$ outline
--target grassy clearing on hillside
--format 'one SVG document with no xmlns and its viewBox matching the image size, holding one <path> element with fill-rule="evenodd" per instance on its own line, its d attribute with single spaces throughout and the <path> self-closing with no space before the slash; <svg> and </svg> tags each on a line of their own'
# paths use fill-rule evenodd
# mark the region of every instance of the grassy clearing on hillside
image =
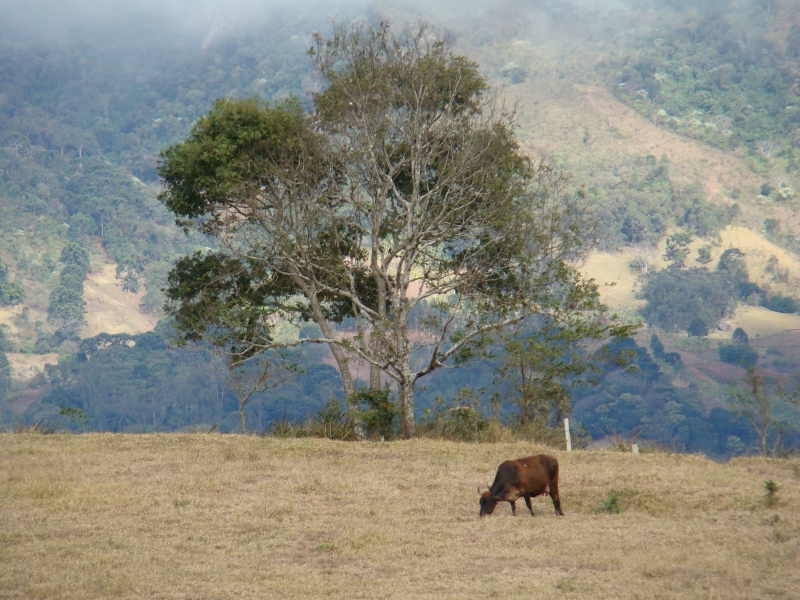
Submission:
<svg viewBox="0 0 800 600">
<path fill-rule="evenodd" d="M 632 250 L 627 248 L 617 253 L 594 252 L 588 257 L 580 270 L 583 275 L 588 278 L 594 278 L 598 286 L 602 302 L 606 304 L 611 310 L 629 310 L 644 307 L 645 301 L 636 298 L 637 285 L 640 272 L 629 267 L 634 258 Z"/>
<path fill-rule="evenodd" d="M 702 183 L 711 202 L 727 205 L 732 201 L 726 196 L 737 188 L 748 201 L 740 203 L 745 214 L 756 213 L 750 206 L 749 198 L 755 198 L 763 179 L 748 169 L 743 158 L 678 135 L 653 123 L 617 99 L 605 88 L 546 77 L 540 77 L 518 85 L 508 86 L 506 96 L 520 99 L 519 125 L 521 141 L 530 147 L 545 148 L 568 163 L 571 172 L 577 175 L 624 162 L 637 155 L 667 156 L 670 162 L 670 179 L 679 184 Z"/>
<path fill-rule="evenodd" d="M 462 444 L 423 440 L 389 443 L 344 443 L 318 439 L 278 439 L 217 435 L 62 435 L 0 434 L 0 596 L 11 598 L 241 598 L 425 598 L 530 597 L 605 598 L 694 597 L 711 598 L 795 597 L 800 581 L 800 461 L 741 459 L 722 465 L 691 455 L 602 452 L 560 452 L 527 444 Z M 478 519 L 477 486 L 489 484 L 501 460 L 546 451 L 560 460 L 564 518 L 555 518 L 549 498 L 534 499 L 535 519 L 523 514 L 513 519 L 505 503 L 490 518 Z M 779 483 L 778 503 L 769 509 L 763 496 L 766 479 Z M 620 514 L 598 513 L 595 509 L 608 502 L 615 491 Z"/>
<path fill-rule="evenodd" d="M 769 336 L 780 332 L 800 329 L 800 315 L 777 313 L 762 307 L 740 306 L 736 312 L 735 319 L 729 321 L 732 327 L 742 327 L 752 338 Z"/>
<path fill-rule="evenodd" d="M 144 289 L 137 294 L 122 291 L 120 282 L 116 277 L 116 266 L 112 264 L 104 264 L 89 275 L 85 284 L 84 298 L 87 303 L 86 325 L 81 333 L 83 338 L 92 337 L 102 332 L 135 334 L 153 330 L 158 322 L 158 317 L 142 314 L 139 310 L 139 305 L 144 295 Z"/>
</svg>

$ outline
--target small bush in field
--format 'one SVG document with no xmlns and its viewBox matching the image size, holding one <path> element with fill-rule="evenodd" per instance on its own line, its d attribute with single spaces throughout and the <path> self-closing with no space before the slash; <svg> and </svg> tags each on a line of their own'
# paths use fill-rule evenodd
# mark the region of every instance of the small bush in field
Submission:
<svg viewBox="0 0 800 600">
<path fill-rule="evenodd" d="M 398 416 L 397 404 L 391 399 L 391 390 L 387 388 L 372 390 L 361 390 L 355 394 L 354 398 L 360 409 L 360 417 L 366 429 L 367 436 L 371 438 L 379 437 L 384 440 L 392 439 L 395 435 L 395 423 Z"/>
<path fill-rule="evenodd" d="M 331 439 L 347 440 L 351 440 L 355 439 L 355 432 L 354 425 L 348 417 L 347 413 L 339 399 L 332 397 L 317 413 L 314 417 L 310 419 L 305 429 L 310 437 L 323 437 Z M 298 436 L 304 435 L 298 431 Z"/>
<path fill-rule="evenodd" d="M 458 441 L 480 441 L 482 432 L 488 427 L 488 421 L 481 413 L 478 407 L 477 399 L 472 391 L 462 387 L 453 403 L 442 397 L 436 397 L 433 409 L 426 409 L 421 417 L 418 429 L 419 436 L 447 439 Z"/>
<path fill-rule="evenodd" d="M 765 497 L 766 503 L 768 507 L 772 507 L 778 502 L 778 498 L 777 493 L 781 487 L 777 483 L 771 480 L 765 482 L 764 486 L 765 492 Z"/>
<path fill-rule="evenodd" d="M 616 514 L 620 513 L 621 509 L 619 502 L 619 497 L 617 493 L 612 490 L 604 502 L 595 509 L 595 513 L 601 513 Z"/>
</svg>

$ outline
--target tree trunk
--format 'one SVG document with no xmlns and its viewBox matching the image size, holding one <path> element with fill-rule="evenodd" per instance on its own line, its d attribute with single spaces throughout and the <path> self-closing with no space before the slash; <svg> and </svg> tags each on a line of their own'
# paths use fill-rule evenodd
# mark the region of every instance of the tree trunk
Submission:
<svg viewBox="0 0 800 600">
<path fill-rule="evenodd" d="M 370 390 L 375 391 L 380 390 L 381 386 L 381 381 L 380 370 L 377 366 L 370 364 Z"/>
<path fill-rule="evenodd" d="M 370 362 L 369 367 L 369 382 L 371 391 L 376 391 L 381 389 L 381 372 L 380 368 Z M 374 330 L 370 335 L 370 347 L 374 356 L 378 356 L 378 350 L 377 346 L 378 342 L 377 336 L 375 336 Z"/>
<path fill-rule="evenodd" d="M 366 440 L 366 435 L 362 423 L 359 417 L 359 408 L 357 403 L 353 400 L 356 392 L 354 381 L 348 363 L 349 361 L 343 349 L 338 344 L 328 344 L 337 363 L 341 375 L 347 408 L 348 416 L 353 424 L 355 437 L 360 440 Z M 323 329 L 323 334 L 328 338 L 330 333 L 326 333 Z"/>
<path fill-rule="evenodd" d="M 349 360 L 343 348 L 339 344 L 329 343 L 329 347 L 337 363 L 342 381 L 349 420 L 354 424 L 354 433 L 358 440 L 366 440 L 364 428 L 358 416 L 359 408 L 353 399 L 356 392 L 353 378 L 348 364 Z M 325 338 L 333 339 L 334 333 L 317 300 L 312 294 L 306 294 L 310 302 L 313 318 L 320 328 Z"/>
<path fill-rule="evenodd" d="M 401 380 L 398 386 L 399 404 L 399 417 L 400 435 L 405 439 L 409 439 L 414 436 L 415 430 L 414 397 L 414 379 L 413 375 L 409 369 L 404 369 Z"/>
<path fill-rule="evenodd" d="M 247 435 L 246 416 L 245 418 L 244 410 L 244 406 L 240 401 L 239 411 L 241 423 L 242 431 L 243 435 Z"/>
</svg>

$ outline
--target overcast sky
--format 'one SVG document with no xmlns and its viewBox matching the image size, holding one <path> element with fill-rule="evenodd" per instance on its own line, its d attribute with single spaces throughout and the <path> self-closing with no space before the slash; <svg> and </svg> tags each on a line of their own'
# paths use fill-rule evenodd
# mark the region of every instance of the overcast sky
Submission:
<svg viewBox="0 0 800 600">
<path fill-rule="evenodd" d="M 15 39 L 46 38 L 69 41 L 89 35 L 119 35 L 124 31 L 133 36 L 163 35 L 170 31 L 177 35 L 205 36 L 214 28 L 236 29 L 261 25 L 278 11 L 299 17 L 310 14 L 335 16 L 344 10 L 351 11 L 365 5 L 364 2 L 336 2 L 329 0 L 29 0 L 0 0 L 0 31 L 3 37 Z"/>
</svg>

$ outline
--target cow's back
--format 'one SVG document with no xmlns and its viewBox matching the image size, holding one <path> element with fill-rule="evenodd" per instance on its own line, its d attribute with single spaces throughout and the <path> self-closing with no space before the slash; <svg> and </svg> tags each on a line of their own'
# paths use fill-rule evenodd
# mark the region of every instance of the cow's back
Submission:
<svg viewBox="0 0 800 600">
<path fill-rule="evenodd" d="M 495 480 L 491 487 L 492 494 L 502 497 L 503 491 L 513 487 L 521 493 L 535 496 L 545 492 L 548 488 L 552 479 L 557 479 L 558 473 L 558 464 L 555 458 L 546 455 L 536 455 L 519 459 L 505 461 L 498 468 Z"/>
<path fill-rule="evenodd" d="M 516 461 L 521 484 L 530 495 L 535 496 L 547 491 L 554 474 L 556 478 L 558 469 L 557 462 L 553 458 L 546 455 L 536 455 L 519 459 Z"/>
</svg>

